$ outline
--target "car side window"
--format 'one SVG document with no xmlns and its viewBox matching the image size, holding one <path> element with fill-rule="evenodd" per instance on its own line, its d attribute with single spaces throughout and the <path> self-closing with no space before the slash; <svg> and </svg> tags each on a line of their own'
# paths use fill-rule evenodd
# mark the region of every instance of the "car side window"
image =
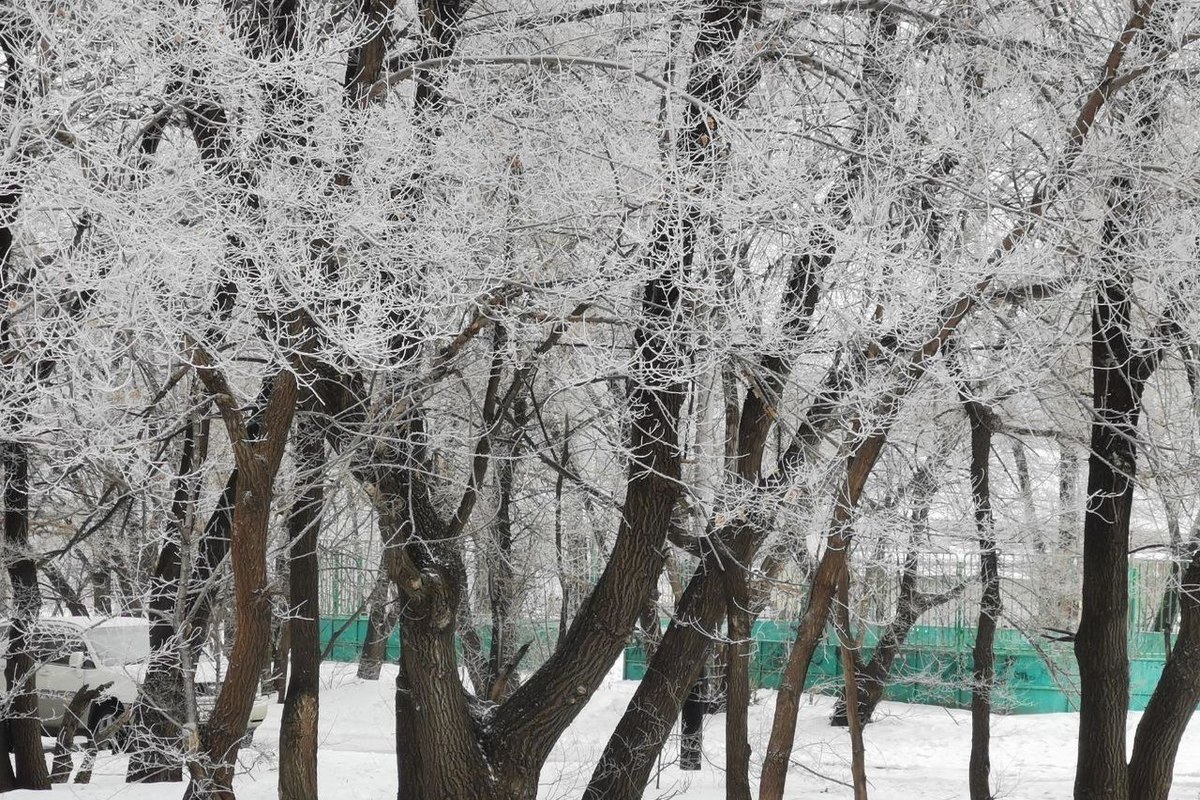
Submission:
<svg viewBox="0 0 1200 800">
<path fill-rule="evenodd" d="M 35 662 L 40 663 L 67 666 L 73 653 L 84 653 L 84 666 L 91 666 L 86 644 L 81 636 L 65 629 L 51 626 L 39 625 L 34 628 L 30 637 L 30 650 Z"/>
</svg>

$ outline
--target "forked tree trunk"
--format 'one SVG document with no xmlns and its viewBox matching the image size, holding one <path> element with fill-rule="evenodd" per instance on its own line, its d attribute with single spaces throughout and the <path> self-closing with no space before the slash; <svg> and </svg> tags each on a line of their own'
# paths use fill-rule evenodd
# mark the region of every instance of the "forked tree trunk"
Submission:
<svg viewBox="0 0 1200 800">
<path fill-rule="evenodd" d="M 760 781 L 760 800 L 782 800 L 793 743 L 800 697 L 805 685 L 812 656 L 823 635 L 852 538 L 852 520 L 865 484 L 885 441 L 885 435 L 880 433 L 866 439 L 856 450 L 847 467 L 846 477 L 836 496 L 826 547 L 812 580 L 805 610 L 781 680 L 773 723 Z"/>
<path fill-rule="evenodd" d="M 1101 235 L 1102 253 L 1101 268 L 1092 315 L 1091 355 L 1094 392 L 1083 543 L 1083 582 L 1081 618 L 1074 645 L 1080 676 L 1079 744 L 1074 791 L 1075 800 L 1125 800 L 1130 797 L 1126 745 L 1130 669 L 1128 651 L 1128 553 L 1137 456 L 1138 426 L 1145 383 L 1162 357 L 1163 345 L 1157 342 L 1149 348 L 1136 348 L 1132 339 L 1132 276 L 1126 260 L 1136 247 L 1148 194 L 1123 171 L 1110 181 Z M 1151 64 L 1173 46 L 1166 41 L 1178 3 L 1141 0 L 1126 30 L 1143 28 L 1141 47 L 1144 63 Z M 1129 143 L 1143 148 L 1154 135 L 1162 104 L 1161 81 L 1147 80 L 1128 89 L 1136 116 Z"/>
<path fill-rule="evenodd" d="M 865 726 L 872 720 L 874 711 L 882 699 L 892 668 L 913 627 L 923 614 L 960 595 L 965 588 L 965 581 L 938 595 L 918 592 L 919 563 L 917 543 L 928 535 L 930 511 L 940 485 L 939 476 L 951 451 L 953 440 L 948 434 L 942 438 L 936 450 L 914 474 L 905 491 L 911 500 L 907 548 L 898 587 L 896 608 L 892 619 L 874 649 L 869 663 L 863 666 L 857 658 L 854 666 L 857 674 L 858 713 L 859 723 Z M 831 721 L 834 726 L 849 725 L 845 693 L 841 693 Z"/>
<path fill-rule="evenodd" d="M 323 433 L 312 421 L 306 420 L 298 427 L 295 450 L 302 490 L 288 519 L 290 551 L 289 605 L 291 616 L 285 623 L 289 628 L 290 674 L 282 716 L 279 745 L 279 796 L 284 800 L 317 800 L 317 762 L 320 675 L 319 624 L 319 578 L 317 548 L 323 505 L 324 465 L 325 461 Z"/>
<path fill-rule="evenodd" d="M 233 447 L 238 469 L 231 541 L 236 629 L 228 667 L 211 716 L 201 730 L 201 750 L 195 763 L 190 765 L 192 776 L 187 798 L 233 800 L 232 781 L 236 761 L 269 652 L 272 606 L 268 584 L 266 557 L 267 532 L 270 521 L 274 478 L 284 451 L 296 401 L 296 377 L 290 370 L 282 370 L 270 379 L 271 387 L 263 421 L 262 438 L 249 439 L 245 420 L 223 375 L 205 364 L 196 369 L 218 402 Z"/>
</svg>

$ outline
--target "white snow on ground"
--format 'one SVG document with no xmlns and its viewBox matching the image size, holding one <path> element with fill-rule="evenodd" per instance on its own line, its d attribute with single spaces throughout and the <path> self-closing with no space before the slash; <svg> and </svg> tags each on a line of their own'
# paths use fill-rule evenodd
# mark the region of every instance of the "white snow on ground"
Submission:
<svg viewBox="0 0 1200 800">
<path fill-rule="evenodd" d="M 320 790 L 322 798 L 364 800 L 394 797 L 393 667 L 377 683 L 356 680 L 354 664 L 327 663 L 322 668 Z M 970 735 L 969 712 L 885 702 L 865 732 L 871 800 L 939 800 L 965 797 Z M 1071 797 L 1078 716 L 1073 714 L 993 717 L 992 761 L 997 797 L 1015 800 L 1062 799 Z M 598 756 L 638 684 L 621 680 L 619 663 L 553 752 L 542 776 L 541 800 L 579 799 Z M 787 797 L 851 797 L 851 789 L 834 781 L 849 782 L 849 747 L 847 731 L 828 726 L 832 699 L 813 696 L 801 708 Z M 682 773 L 673 765 L 678 751 L 677 737 L 668 743 L 660 770 L 645 798 L 723 799 L 724 715 L 707 717 L 704 750 L 707 761 L 702 772 Z M 88 799 L 155 800 L 181 797 L 183 785 L 130 786 L 123 783 L 126 758 L 103 754 L 99 760 L 90 786 L 61 785 L 50 796 Z M 243 751 L 243 770 L 234 787 L 240 800 L 276 799 L 276 764 L 279 706 L 273 705 L 251 751 Z M 1188 731 L 1177 760 L 1172 800 L 1200 800 L 1200 724 L 1197 720 Z M 750 714 L 751 735 L 759 757 L 770 728 L 775 693 L 759 692 Z M 11 798 L 47 798 L 46 793 L 16 792 Z M 1140 714 L 1130 714 L 1130 743 Z"/>
</svg>

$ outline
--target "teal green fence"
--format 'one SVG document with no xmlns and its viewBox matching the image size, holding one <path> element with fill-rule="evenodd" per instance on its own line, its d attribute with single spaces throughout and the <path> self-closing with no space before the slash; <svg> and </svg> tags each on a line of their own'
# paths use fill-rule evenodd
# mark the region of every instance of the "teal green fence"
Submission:
<svg viewBox="0 0 1200 800">
<path fill-rule="evenodd" d="M 1002 628 L 996 632 L 995 649 L 997 682 L 993 700 L 996 710 L 1011 713 L 1050 713 L 1078 710 L 1078 672 L 1071 644 L 1046 640 L 1032 641 L 1019 631 Z M 969 709 L 971 700 L 972 649 L 975 631 L 969 628 L 925 626 L 913 628 L 893 668 L 884 699 Z M 750 668 L 752 684 L 757 688 L 778 688 L 795 633 L 795 624 L 764 620 L 755 626 L 755 646 Z M 1162 672 L 1164 643 L 1162 633 L 1138 632 L 1131 637 L 1131 710 L 1143 710 Z M 818 693 L 834 693 L 842 683 L 841 666 L 837 647 L 831 631 L 815 651 L 805 688 Z M 629 644 L 625 653 L 624 678 L 639 681 L 646 671 L 646 657 L 640 643 Z M 881 630 L 870 626 L 864 639 L 862 659 L 868 661 Z"/>
<path fill-rule="evenodd" d="M 326 660 L 345 662 L 358 661 L 367 633 L 367 618 L 359 618 L 348 621 L 347 617 L 321 618 L 319 623 L 320 645 L 322 653 L 336 634 L 337 637 Z M 394 662 L 399 658 L 400 644 L 398 630 L 393 630 L 386 647 L 386 660 Z"/>
<path fill-rule="evenodd" d="M 326 660 L 345 662 L 358 661 L 367 635 L 367 621 L 365 617 L 352 619 L 344 616 L 324 618 L 319 622 L 320 644 L 322 652 L 334 641 Z M 531 641 L 531 646 L 521 663 L 522 670 L 536 668 L 548 658 L 556 643 L 557 633 L 557 619 L 543 622 L 527 621 L 518 624 L 516 640 L 519 645 Z M 393 662 L 399 658 L 401 646 L 398 630 L 393 630 L 388 640 L 386 650 L 386 661 Z M 491 645 L 491 626 L 481 626 L 478 630 L 485 653 Z"/>
<path fill-rule="evenodd" d="M 1019 631 L 1004 628 L 996 632 L 995 649 L 997 682 L 994 699 L 996 709 L 1010 713 L 1044 713 L 1070 711 L 1078 709 L 1078 672 L 1071 644 L 1051 641 L 1032 641 Z M 960 627 L 917 626 L 912 630 L 892 671 L 892 678 L 885 692 L 885 699 L 969 709 L 974 630 Z M 755 625 L 755 645 L 750 672 L 753 687 L 777 689 L 795 634 L 795 625 L 777 621 L 762 621 Z M 1131 636 L 1131 710 L 1143 710 L 1162 672 L 1164 643 L 1161 633 L 1139 632 Z M 366 637 L 366 619 L 322 618 L 320 632 L 322 650 L 340 629 L 328 656 L 331 661 L 356 662 Z M 840 660 L 834 640 L 828 635 L 815 652 L 805 688 L 820 693 L 834 693 L 842 682 Z M 530 669 L 545 659 L 553 649 L 555 629 L 550 625 L 529 624 L 522 626 L 520 641 L 535 641 L 523 666 Z M 647 669 L 645 654 L 639 643 L 632 643 L 626 648 L 623 675 L 628 680 L 641 680 Z M 865 635 L 863 659 L 868 661 L 880 630 L 869 626 Z M 400 655 L 399 633 L 394 630 L 387 643 L 387 660 L 394 662 Z M 490 629 L 480 629 L 485 649 L 490 645 Z"/>
</svg>

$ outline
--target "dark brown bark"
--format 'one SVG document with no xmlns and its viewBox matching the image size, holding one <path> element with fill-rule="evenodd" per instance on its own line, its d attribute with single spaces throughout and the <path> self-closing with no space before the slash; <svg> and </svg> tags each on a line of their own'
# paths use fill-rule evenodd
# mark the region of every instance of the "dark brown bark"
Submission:
<svg viewBox="0 0 1200 800">
<path fill-rule="evenodd" d="M 73 767 L 72 753 L 74 749 L 74 739 L 79 726 L 84 722 L 83 717 L 94 700 L 112 684 L 106 683 L 95 687 L 83 686 L 79 688 L 67 705 L 64 714 L 62 724 L 56 739 L 53 755 L 50 779 L 52 783 L 64 783 L 69 780 Z"/>
<path fill-rule="evenodd" d="M 202 726 L 200 756 L 193 766 L 187 797 L 232 800 L 233 771 L 266 660 L 271 632 L 271 606 L 266 565 L 266 539 L 270 518 L 274 479 L 285 447 L 296 402 L 296 378 L 288 369 L 275 375 L 263 420 L 262 438 L 250 439 L 244 418 L 223 375 L 205 364 L 196 370 L 218 402 L 233 447 L 238 469 L 238 485 L 235 499 L 231 541 L 236 629 L 229 664 L 210 719 Z"/>
<path fill-rule="evenodd" d="M 991 412 L 976 401 L 966 401 L 965 406 L 971 429 L 971 451 L 970 472 L 972 495 L 980 552 L 982 593 L 973 654 L 972 689 L 972 727 L 969 769 L 969 788 L 971 800 L 991 800 L 990 781 L 990 737 L 991 697 L 995 681 L 995 666 L 994 641 L 996 626 L 1002 609 L 998 552 L 994 534 L 990 492 L 990 456 L 993 428 Z"/>
<path fill-rule="evenodd" d="M 280 729 L 279 795 L 282 800 L 315 800 L 317 796 L 317 759 L 320 679 L 319 622 L 319 578 L 317 549 L 324 494 L 324 436 L 319 427 L 309 419 L 298 425 L 295 448 L 301 491 L 288 519 L 288 531 L 290 547 L 289 598 L 290 617 L 285 621 L 289 631 L 290 672 Z"/>
<path fill-rule="evenodd" d="M 1147 196 L 1128 174 L 1118 174 L 1108 186 L 1108 204 L 1101 233 L 1102 269 L 1092 313 L 1091 347 L 1093 387 L 1093 406 L 1083 541 L 1083 580 L 1081 617 L 1074 645 L 1080 676 L 1080 730 L 1074 794 L 1076 800 L 1124 800 L 1130 796 L 1126 748 L 1126 728 L 1129 698 L 1128 615 L 1128 548 L 1136 469 L 1138 428 L 1144 385 L 1161 358 L 1162 348 L 1140 353 L 1132 339 L 1132 278 L 1126 260 L 1138 241 L 1140 218 Z M 1135 16 L 1126 29 L 1145 29 L 1143 54 L 1151 61 L 1170 47 L 1163 38 L 1170 29 L 1175 3 L 1165 2 L 1155 9 L 1154 0 L 1146 0 L 1135 7 Z M 1161 111 L 1161 100 L 1142 90 L 1135 93 L 1138 114 L 1131 142 L 1137 147 L 1145 144 Z M 1142 85 L 1153 92 L 1154 81 Z"/>
<path fill-rule="evenodd" d="M 823 635 L 852 536 L 852 519 L 866 481 L 883 446 L 885 436 L 881 433 L 868 438 L 858 448 L 848 464 L 846 477 L 838 492 L 825 551 L 814 574 L 805 610 L 782 677 L 772 729 L 760 781 L 760 799 L 765 800 L 781 800 L 795 732 L 796 716 L 812 656 Z"/>
<path fill-rule="evenodd" d="M 753 652 L 753 613 L 746 569 L 734 564 L 734 569 L 726 572 L 725 602 L 730 643 L 726 647 L 725 682 L 726 734 L 726 800 L 752 800 L 749 772 L 751 751 L 748 728 L 750 693 L 749 667 Z"/>
<path fill-rule="evenodd" d="M 848 557 L 843 562 L 842 574 L 839 579 L 836 618 L 836 626 L 843 672 L 847 725 L 851 739 L 853 788 L 855 800 L 867 800 L 867 784 L 865 768 L 865 750 L 862 731 L 863 725 L 859 716 L 858 679 L 856 675 L 857 649 L 851 630 L 849 610 L 849 593 L 850 571 Z"/>
</svg>

